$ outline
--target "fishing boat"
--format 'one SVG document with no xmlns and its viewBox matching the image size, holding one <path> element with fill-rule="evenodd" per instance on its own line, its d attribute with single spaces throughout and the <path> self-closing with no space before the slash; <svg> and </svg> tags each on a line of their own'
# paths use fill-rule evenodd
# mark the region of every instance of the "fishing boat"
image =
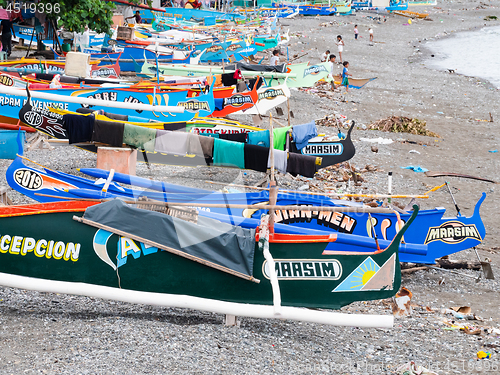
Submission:
<svg viewBox="0 0 500 375">
<path fill-rule="evenodd" d="M 156 200 L 188 204 L 193 207 L 199 205 L 214 204 L 221 201 L 233 204 L 254 205 L 269 202 L 269 194 L 266 190 L 256 193 L 233 193 L 223 194 L 207 190 L 188 188 L 142 178 L 115 173 L 110 177 L 110 172 L 92 168 L 81 168 L 81 172 L 101 180 L 99 184 L 91 180 L 62 173 L 45 168 L 41 170 L 29 167 L 18 157 L 7 170 L 7 181 L 12 188 L 40 202 L 50 202 L 67 199 L 100 199 L 119 198 L 136 199 L 141 196 Z M 484 240 L 485 228 L 480 216 L 479 210 L 486 197 L 484 192 L 476 205 L 472 216 L 468 217 L 459 214 L 453 217 L 444 217 L 445 209 L 441 208 L 420 211 L 413 226 L 406 233 L 404 239 L 410 250 L 400 253 L 401 261 L 417 263 L 433 264 L 437 258 L 479 245 Z M 395 212 L 380 214 L 354 213 L 333 214 L 319 210 L 306 215 L 296 210 L 277 210 L 275 222 L 309 230 L 323 230 L 362 236 L 370 240 L 386 241 L 398 233 L 404 223 L 408 221 L 412 212 Z M 300 192 L 278 192 L 278 201 L 279 205 L 305 205 L 323 207 L 344 206 L 352 203 L 323 196 Z M 210 208 L 208 212 L 226 215 L 228 222 L 236 222 L 246 218 L 254 220 L 267 213 L 267 209 L 217 208 Z M 139 190 L 111 184 L 106 192 L 102 192 L 104 181 L 108 180 L 143 188 Z M 411 250 L 412 245 L 427 245 L 426 251 L 417 250 Z"/>
<path fill-rule="evenodd" d="M 214 110 L 214 97 L 211 89 L 205 92 L 189 97 L 187 90 L 164 91 L 154 89 L 140 89 L 127 85 L 109 85 L 104 87 L 82 88 L 39 89 L 30 91 L 32 106 L 42 109 L 46 109 L 51 106 L 75 112 L 78 108 L 89 107 L 96 109 L 102 109 L 110 107 L 118 108 L 119 114 L 131 116 L 142 116 L 154 121 L 168 121 L 175 122 L 191 120 L 195 115 L 204 116 L 210 115 Z M 0 86 L 0 91 L 3 95 L 3 111 L 0 120 L 9 123 L 16 123 L 19 118 L 19 112 L 28 101 L 28 94 L 23 90 Z M 163 112 L 159 107 L 157 111 L 144 111 L 140 108 L 133 109 L 134 105 L 141 106 L 145 104 L 171 108 L 178 107 L 186 108 L 182 111 L 174 110 L 170 112 Z M 128 102 L 132 105 L 124 105 Z"/>
<path fill-rule="evenodd" d="M 136 208 L 117 200 L 100 204 L 85 202 L 70 202 L 34 205 L 0 207 L 0 223 L 2 230 L 0 241 L 0 285 L 49 292 L 75 294 L 131 302 L 167 306 L 185 307 L 238 315 L 298 319 L 294 307 L 337 309 L 355 301 L 389 298 L 399 290 L 401 280 L 398 256 L 398 246 L 404 233 L 417 213 L 402 229 L 386 249 L 361 253 L 344 253 L 342 244 L 332 235 L 298 235 L 269 232 L 264 221 L 258 232 L 191 215 L 185 220 L 162 213 Z M 307 321 L 317 321 L 319 315 L 308 309 L 306 314 L 300 314 Z M 354 324 L 351 320 L 351 326 L 380 325 L 374 321 Z M 392 314 L 386 323 L 392 324 Z"/>
<path fill-rule="evenodd" d="M 428 17 L 429 15 L 429 13 L 420 13 L 411 11 L 403 10 L 400 10 L 396 11 L 390 11 L 390 13 L 406 17 L 418 19 L 423 19 Z"/>
<path fill-rule="evenodd" d="M 363 78 L 349 77 L 349 87 L 351 88 L 360 89 L 370 82 L 376 79 L 377 79 L 377 77 L 367 78 Z M 335 84 L 340 85 L 341 85 L 342 81 L 342 77 L 340 74 L 334 76 L 334 80 Z M 328 81 L 328 78 L 324 80 Z"/>
</svg>

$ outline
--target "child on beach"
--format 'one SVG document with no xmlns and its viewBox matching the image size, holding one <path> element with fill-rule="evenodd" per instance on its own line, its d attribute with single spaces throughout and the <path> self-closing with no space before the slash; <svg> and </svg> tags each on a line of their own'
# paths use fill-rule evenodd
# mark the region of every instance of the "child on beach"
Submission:
<svg viewBox="0 0 500 375">
<path fill-rule="evenodd" d="M 369 33 L 369 41 L 372 42 L 373 42 L 373 37 L 374 39 L 373 33 L 373 29 L 370 27 L 368 31 Z"/>
<path fill-rule="evenodd" d="M 326 50 L 326 52 L 322 54 L 321 58 L 321 62 L 327 62 L 330 56 L 330 50 Z"/>
<path fill-rule="evenodd" d="M 354 28 L 354 35 L 356 41 L 358 38 L 358 25 L 355 25 Z"/>
<path fill-rule="evenodd" d="M 278 65 L 279 63 L 279 49 L 278 51 L 277 49 L 273 51 L 273 54 L 270 60 L 270 61 L 269 65 L 274 66 Z"/>
<path fill-rule="evenodd" d="M 331 83 L 331 87 L 332 91 L 336 90 L 338 88 L 335 84 L 335 77 L 337 74 L 337 72 L 335 70 L 335 66 L 337 66 L 336 61 L 336 57 L 334 54 L 330 54 L 332 55 L 329 55 L 329 63 L 328 61 L 329 67 L 329 78 L 331 78 L 332 79 L 330 83 Z"/>
<path fill-rule="evenodd" d="M 346 93 L 348 92 L 348 88 L 349 84 L 348 76 L 352 76 L 352 75 L 348 73 L 349 62 L 345 61 L 344 63 L 343 61 L 343 66 L 344 66 L 342 74 L 342 81 L 341 85 L 346 87 Z"/>
<path fill-rule="evenodd" d="M 337 37 L 337 41 L 336 43 L 338 47 L 338 51 L 339 55 L 340 63 L 342 63 L 342 54 L 344 45 L 345 45 L 341 35 L 338 35 Z"/>
</svg>

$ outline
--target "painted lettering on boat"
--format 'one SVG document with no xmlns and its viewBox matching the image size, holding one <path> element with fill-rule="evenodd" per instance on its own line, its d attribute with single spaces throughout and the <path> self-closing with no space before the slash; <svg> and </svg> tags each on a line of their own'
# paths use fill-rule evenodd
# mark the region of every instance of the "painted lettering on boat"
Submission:
<svg viewBox="0 0 500 375">
<path fill-rule="evenodd" d="M 301 149 L 301 153 L 305 155 L 341 155 L 343 151 L 343 145 L 340 143 L 326 143 L 324 144 L 309 144 Z"/>
<path fill-rule="evenodd" d="M 10 76 L 1 74 L 3 75 L 0 75 L 0 84 L 2 85 L 9 86 L 13 86 L 14 84 L 14 80 Z"/>
<path fill-rule="evenodd" d="M 224 134 L 230 134 L 247 133 L 250 131 L 247 129 L 238 128 L 234 129 L 228 129 L 216 127 L 217 128 L 200 128 L 196 127 L 192 129 L 194 133 L 199 133 L 199 134 L 203 133 Z"/>
<path fill-rule="evenodd" d="M 117 92 L 105 92 L 99 93 L 99 92 L 92 95 L 88 95 L 87 98 L 92 99 L 102 100 L 113 101 L 117 101 Z M 123 100 L 126 101 L 128 100 Z"/>
<path fill-rule="evenodd" d="M 442 224 L 438 227 L 430 227 L 427 234 L 424 244 L 427 244 L 434 241 L 441 241 L 450 244 L 454 244 L 459 243 L 467 239 L 475 239 L 482 242 L 482 239 L 477 228 L 475 224 L 465 224 L 459 221 L 449 221 Z"/>
<path fill-rule="evenodd" d="M 40 65 L 38 64 L 21 64 L 14 67 L 18 68 L 27 69 L 40 70 L 42 69 Z M 52 65 L 49 65 L 42 68 L 46 70 L 46 72 L 64 72 L 64 67 Z"/>
<path fill-rule="evenodd" d="M 270 100 L 275 98 L 276 97 L 281 96 L 285 96 L 285 95 L 282 89 L 268 89 L 261 93 L 259 93 L 258 98 L 259 100 L 264 99 L 268 99 Z"/>
<path fill-rule="evenodd" d="M 326 261 L 322 260 L 296 259 L 275 259 L 275 269 L 278 280 L 338 280 L 342 274 L 342 267 L 339 261 L 335 260 L 330 260 Z M 269 273 L 269 266 L 267 261 L 264 261 L 263 266 L 263 275 L 268 279 L 270 278 Z"/>
<path fill-rule="evenodd" d="M 213 52 L 214 53 L 219 51 L 223 49 L 222 46 L 218 45 L 214 45 L 210 47 L 205 51 L 209 52 Z"/>
<path fill-rule="evenodd" d="M 182 102 L 178 103 L 178 106 L 183 106 L 187 111 L 191 112 L 202 111 L 200 110 L 210 111 L 209 105 L 207 101 L 189 100 L 186 102 Z"/>
<path fill-rule="evenodd" d="M 128 255 L 132 255 L 134 259 L 138 259 L 141 255 L 141 251 L 144 256 L 155 253 L 160 249 L 147 245 L 137 241 L 137 242 L 129 238 L 125 237 L 120 237 L 118 241 L 117 260 L 117 268 L 126 264 Z"/>
<path fill-rule="evenodd" d="M 94 77 L 103 77 L 118 76 L 114 68 L 99 68 L 101 69 L 93 70 L 91 72 L 91 76 Z"/>
<path fill-rule="evenodd" d="M 53 259 L 69 261 L 70 260 L 74 262 L 78 261 L 81 245 L 78 243 L 74 243 L 70 242 L 66 243 L 59 241 L 40 239 L 37 240 L 31 237 L 13 236 L 7 234 L 3 235 L 0 235 L 0 253 L 25 256 L 32 253 L 37 257 L 42 258 Z"/>
<path fill-rule="evenodd" d="M 24 188 L 31 190 L 37 190 L 41 188 L 43 184 L 43 179 L 37 172 L 23 168 L 19 168 L 14 173 L 14 179 L 17 184 Z"/>
<path fill-rule="evenodd" d="M 56 103 L 52 103 L 44 101 L 38 100 L 32 98 L 31 101 L 32 108 L 48 110 L 48 108 L 56 108 L 61 109 L 68 110 L 68 103 L 61 103 L 63 102 Z M 23 105 L 26 104 L 27 100 L 28 99 L 25 99 Z"/>
<path fill-rule="evenodd" d="M 231 45 L 227 47 L 227 51 L 231 51 L 232 52 L 237 50 L 242 47 L 239 43 L 235 43 L 237 44 L 231 44 Z"/>
<path fill-rule="evenodd" d="M 244 105 L 245 104 L 253 104 L 251 97 L 242 95 L 241 94 L 237 94 L 225 99 L 224 100 L 224 105 L 230 105 L 234 107 L 239 107 Z"/>
<path fill-rule="evenodd" d="M 326 72 L 328 70 L 322 65 L 313 65 L 315 66 L 308 67 L 308 68 L 304 70 L 304 74 L 303 77 L 307 76 L 308 75 L 316 75 L 324 71 Z"/>
<path fill-rule="evenodd" d="M 357 224 L 357 220 L 345 214 L 339 212 L 319 211 L 310 211 L 288 210 L 277 210 L 275 213 L 275 222 L 287 224 L 302 222 L 311 222 L 311 220 L 316 219 L 318 224 L 335 230 L 344 233 L 352 233 Z"/>
<path fill-rule="evenodd" d="M 20 107 L 21 102 L 20 99 L 8 96 L 0 96 L 0 104 L 1 106 Z"/>
</svg>

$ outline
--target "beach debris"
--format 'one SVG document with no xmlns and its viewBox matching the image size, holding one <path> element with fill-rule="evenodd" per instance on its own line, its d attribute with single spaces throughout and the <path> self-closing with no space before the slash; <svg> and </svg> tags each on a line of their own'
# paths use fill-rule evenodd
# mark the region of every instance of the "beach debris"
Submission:
<svg viewBox="0 0 500 375">
<path fill-rule="evenodd" d="M 429 136 L 434 137 L 441 138 L 438 134 L 426 129 L 426 122 L 415 118 L 413 119 L 407 117 L 401 116 L 392 116 L 385 119 L 378 120 L 367 127 L 371 130 L 376 130 L 399 133 L 403 132 L 413 134 Z"/>
<path fill-rule="evenodd" d="M 480 359 L 490 359 L 492 355 L 492 353 L 490 352 L 481 351 L 477 352 L 477 358 Z"/>
<path fill-rule="evenodd" d="M 496 149 L 494 150 L 489 150 L 488 152 L 492 153 L 496 153 L 499 151 Z"/>
<path fill-rule="evenodd" d="M 420 166 L 416 166 L 410 165 L 410 166 L 402 167 L 400 168 L 405 169 L 414 170 L 412 171 L 419 173 L 426 172 L 429 170 Z"/>
<path fill-rule="evenodd" d="M 487 16 L 483 19 L 487 21 L 496 20 L 498 19 L 497 16 Z"/>
<path fill-rule="evenodd" d="M 378 153 L 378 147 L 376 146 L 371 146 L 371 151 L 375 153 Z"/>
<path fill-rule="evenodd" d="M 411 361 L 407 363 L 400 366 L 396 368 L 395 373 L 397 375 L 440 375 L 435 372 L 428 369 L 420 365 L 416 365 L 415 361 Z"/>
<path fill-rule="evenodd" d="M 479 262 L 463 261 L 452 261 L 448 259 L 442 258 L 436 260 L 436 264 L 440 267 L 446 269 L 463 269 L 480 270 L 481 268 L 481 263 Z"/>
<path fill-rule="evenodd" d="M 439 177 L 448 176 L 465 178 L 478 180 L 497 184 L 499 182 L 497 182 L 493 180 L 483 178 L 464 174 L 449 172 L 442 172 L 426 171 L 425 174 L 428 177 Z"/>
<path fill-rule="evenodd" d="M 412 292 L 403 286 L 401 289 L 392 300 L 392 309 L 394 317 L 399 318 L 405 317 L 411 315 L 412 309 L 410 302 L 412 297 Z"/>
<path fill-rule="evenodd" d="M 383 144 L 390 144 L 394 142 L 392 139 L 384 138 L 380 137 L 378 138 L 360 138 L 361 141 L 374 143 Z"/>
</svg>

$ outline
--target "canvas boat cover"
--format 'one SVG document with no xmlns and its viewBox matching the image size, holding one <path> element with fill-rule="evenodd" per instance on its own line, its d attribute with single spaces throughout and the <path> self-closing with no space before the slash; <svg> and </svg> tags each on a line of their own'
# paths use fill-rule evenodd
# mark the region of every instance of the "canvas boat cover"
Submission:
<svg viewBox="0 0 500 375">
<path fill-rule="evenodd" d="M 253 269 L 255 245 L 255 230 L 246 229 L 221 222 L 210 218 L 198 217 L 197 224 L 157 212 L 135 208 L 117 199 L 93 206 L 86 209 L 84 218 L 115 229 L 156 242 L 247 275 L 253 276 Z"/>
<path fill-rule="evenodd" d="M 287 65 L 286 63 L 279 65 L 273 66 L 269 65 L 251 64 L 247 64 L 239 62 L 234 65 L 226 66 L 227 71 L 228 70 L 234 70 L 239 69 L 243 71 L 249 71 L 272 72 L 279 72 L 286 73 L 287 69 Z"/>
</svg>

